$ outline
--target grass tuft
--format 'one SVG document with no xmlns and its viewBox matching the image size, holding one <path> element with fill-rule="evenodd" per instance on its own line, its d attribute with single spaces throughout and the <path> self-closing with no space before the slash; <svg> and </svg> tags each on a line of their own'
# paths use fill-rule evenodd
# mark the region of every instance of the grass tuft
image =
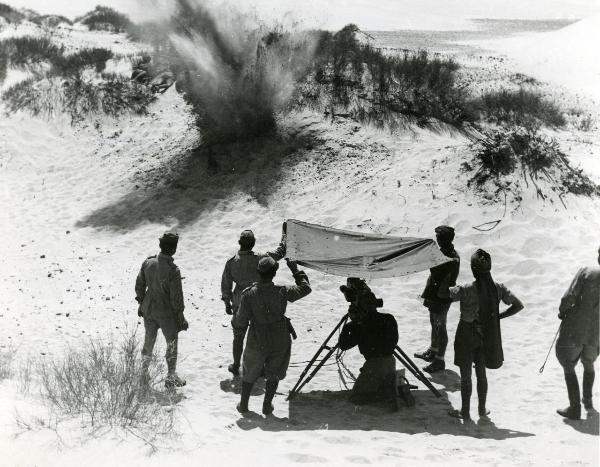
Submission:
<svg viewBox="0 0 600 467">
<path fill-rule="evenodd" d="M 492 123 L 532 127 L 546 126 L 553 127 L 562 127 L 567 123 L 564 115 L 558 105 L 542 96 L 539 92 L 530 91 L 520 87 L 519 91 L 503 89 L 484 93 L 475 105 L 479 108 L 484 119 Z"/>
</svg>

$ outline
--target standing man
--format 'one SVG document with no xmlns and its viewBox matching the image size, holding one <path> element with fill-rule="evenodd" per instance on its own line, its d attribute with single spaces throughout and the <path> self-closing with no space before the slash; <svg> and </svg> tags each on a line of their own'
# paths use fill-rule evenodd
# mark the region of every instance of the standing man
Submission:
<svg viewBox="0 0 600 467">
<path fill-rule="evenodd" d="M 178 376 L 176 372 L 178 345 L 178 332 L 188 329 L 188 323 L 184 316 L 184 304 L 180 271 L 173 261 L 173 256 L 177 250 L 178 234 L 171 232 L 166 232 L 159 239 L 159 245 L 161 252 L 157 255 L 148 257 L 143 263 L 135 283 L 136 300 L 139 304 L 138 315 L 144 319 L 145 337 L 142 353 L 142 376 L 144 381 L 148 382 L 148 370 L 159 327 L 167 343 L 166 357 L 168 372 L 165 382 L 165 387 L 170 388 L 185 386 L 186 381 Z"/>
<path fill-rule="evenodd" d="M 355 278 L 347 278 L 347 285 L 340 288 L 350 303 L 348 313 L 350 321 L 344 325 L 340 334 L 338 344 L 339 348 L 344 351 L 358 345 L 359 351 L 365 358 L 365 362 L 353 387 L 350 399 L 352 403 L 359 405 L 374 401 L 387 399 L 391 400 L 393 410 L 397 410 L 396 391 L 395 385 L 396 379 L 396 370 L 394 350 L 398 342 L 398 329 L 396 320 L 391 314 L 379 313 L 376 309 L 383 305 L 382 301 L 376 298 L 374 294 L 363 280 Z"/>
<path fill-rule="evenodd" d="M 297 284 L 293 286 L 274 285 L 273 280 L 279 265 L 271 256 L 261 258 L 257 266 L 259 281 L 242 292 L 239 309 L 232 321 L 234 328 L 245 329 L 249 326 L 248 340 L 243 357 L 243 368 L 241 398 L 237 408 L 240 413 L 248 412 L 249 397 L 255 381 L 263 372 L 266 380 L 262 414 L 271 415 L 274 409 L 272 403 L 279 381 L 285 377 L 291 356 L 291 339 L 290 334 L 294 334 L 290 321 L 285 315 L 287 304 L 303 298 L 312 291 L 306 274 L 298 269 L 296 263 L 288 260 L 287 264 Z"/>
<path fill-rule="evenodd" d="M 557 410 L 558 415 L 571 419 L 580 419 L 581 413 L 579 382 L 575 370 L 576 363 L 581 360 L 584 369 L 583 374 L 583 396 L 581 400 L 586 410 L 593 410 L 592 390 L 595 376 L 594 363 L 599 354 L 600 267 L 584 267 L 579 270 L 561 301 L 558 316 L 562 321 L 556 347 L 556 356 L 563 368 L 569 401 L 569 407 Z M 598 253 L 598 262 L 600 265 L 600 247 Z"/>
<path fill-rule="evenodd" d="M 447 295 L 452 301 L 460 301 L 460 320 L 457 327 L 454 345 L 454 363 L 460 368 L 461 384 L 461 409 L 449 412 L 451 416 L 470 421 L 470 401 L 472 393 L 472 370 L 474 366 L 477 380 L 478 411 L 479 417 L 486 417 L 489 413 L 486 406 L 488 387 L 486 369 L 498 369 L 503 365 L 504 357 L 500 324 L 500 320 L 514 315 L 523 309 L 523 304 L 507 287 L 494 281 L 491 274 L 492 258 L 486 251 L 479 249 L 471 256 L 471 268 L 475 281 L 469 284 L 451 287 L 441 291 L 443 296 Z M 502 313 L 499 306 L 500 302 L 510 306 Z"/>
<path fill-rule="evenodd" d="M 454 260 L 431 268 L 425 288 L 421 296 L 424 300 L 423 304 L 429 310 L 431 329 L 431 339 L 429 348 L 424 352 L 414 354 L 415 358 L 420 358 L 431 363 L 423 369 L 430 373 L 445 370 L 445 353 L 448 341 L 446 322 L 449 308 L 452 302 L 449 298 L 443 298 L 439 295 L 440 290 L 446 290 L 450 287 L 455 285 L 460 270 L 460 258 L 452 243 L 455 235 L 454 228 L 444 225 L 435 228 L 436 240 L 442 253 Z"/>
<path fill-rule="evenodd" d="M 259 280 L 257 268 L 260 258 L 270 257 L 277 261 L 283 258 L 286 252 L 285 223 L 284 223 L 281 241 L 279 246 L 275 251 L 264 254 L 258 254 L 252 251 L 255 244 L 255 236 L 251 230 L 244 230 L 240 235 L 239 241 L 240 249 L 234 256 L 227 261 L 222 275 L 221 286 L 222 299 L 225 304 L 225 311 L 228 315 L 232 315 L 233 343 L 233 363 L 228 366 L 228 370 L 235 376 L 239 375 L 239 371 L 246 329 L 233 326 L 233 321 L 239 308 L 241 292 Z M 235 288 L 232 287 L 235 282 Z"/>
</svg>

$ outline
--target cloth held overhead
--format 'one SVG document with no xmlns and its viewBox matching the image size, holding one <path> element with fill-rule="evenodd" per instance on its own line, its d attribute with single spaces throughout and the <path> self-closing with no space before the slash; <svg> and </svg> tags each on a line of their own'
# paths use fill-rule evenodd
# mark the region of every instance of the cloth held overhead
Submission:
<svg viewBox="0 0 600 467">
<path fill-rule="evenodd" d="M 341 230 L 291 219 L 286 221 L 287 227 L 287 257 L 306 267 L 335 275 L 350 277 L 361 277 L 367 279 L 403 276 L 425 270 L 452 260 L 441 253 L 433 239 L 386 236 Z"/>
</svg>

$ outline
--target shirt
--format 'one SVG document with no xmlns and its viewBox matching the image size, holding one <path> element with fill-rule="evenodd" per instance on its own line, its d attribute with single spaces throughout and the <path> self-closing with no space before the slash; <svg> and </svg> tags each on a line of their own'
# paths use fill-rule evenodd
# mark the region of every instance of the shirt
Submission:
<svg viewBox="0 0 600 467">
<path fill-rule="evenodd" d="M 184 311 L 184 303 L 180 270 L 174 263 L 172 256 L 161 253 L 157 255 L 148 257 L 143 263 L 136 279 L 135 289 L 136 293 L 136 299 L 141 305 L 145 317 L 157 319 L 175 317 Z"/>
<path fill-rule="evenodd" d="M 453 301 L 460 301 L 460 320 L 470 323 L 479 320 L 479 300 L 475 281 L 469 284 L 451 287 L 449 289 L 450 299 Z M 495 283 L 498 295 L 498 302 L 502 302 L 508 305 L 512 305 L 519 302 L 517 299 L 507 287 L 501 283 Z"/>
<path fill-rule="evenodd" d="M 285 236 L 277 249 L 273 252 L 269 252 L 262 254 L 251 251 L 240 250 L 231 258 L 226 262 L 221 281 L 221 299 L 227 303 L 231 302 L 233 307 L 237 309 L 239 307 L 241 292 L 259 280 L 259 275 L 257 270 L 259 259 L 269 256 L 278 261 L 284 257 L 286 252 L 285 245 Z M 232 286 L 235 282 L 235 288 Z"/>
<path fill-rule="evenodd" d="M 560 345 L 570 343 L 580 345 L 584 344 L 589 345 L 599 346 L 599 339 L 600 283 L 600 268 L 586 268 L 579 269 L 568 289 L 561 300 L 559 311 L 563 320 L 558 341 Z"/>
</svg>

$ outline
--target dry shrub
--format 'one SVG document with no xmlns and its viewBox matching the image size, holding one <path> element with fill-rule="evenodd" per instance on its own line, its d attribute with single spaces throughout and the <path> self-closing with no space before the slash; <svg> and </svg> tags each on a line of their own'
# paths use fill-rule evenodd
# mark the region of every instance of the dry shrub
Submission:
<svg viewBox="0 0 600 467">
<path fill-rule="evenodd" d="M 140 352 L 137 335 L 133 332 L 123 336 L 119 342 L 90 341 L 82 350 L 69 350 L 62 359 L 41 359 L 35 368 L 39 381 L 41 398 L 59 413 L 71 416 L 80 416 L 93 427 L 104 426 L 131 428 L 136 428 L 148 433 L 161 434 L 169 433 L 173 427 L 173 411 L 164 407 L 170 405 L 181 399 L 174 393 L 158 393 L 154 387 L 162 382 L 162 375 L 165 370 L 155 357 L 149 369 L 149 386 L 142 382 L 142 374 Z"/>
<path fill-rule="evenodd" d="M 103 74 L 100 82 L 75 76 L 64 79 L 48 77 L 42 79 L 32 78 L 18 83 L 6 90 L 3 94 L 3 98 L 10 113 L 22 110 L 27 111 L 33 115 L 49 118 L 61 112 L 70 115 L 73 124 L 102 113 L 115 117 L 131 112 L 139 114 L 145 114 L 149 104 L 155 99 L 154 95 L 147 87 L 131 81 L 127 78 L 112 74 Z"/>
<path fill-rule="evenodd" d="M 549 183 L 552 190 L 561 194 L 568 193 L 591 196 L 600 194 L 600 188 L 585 175 L 582 170 L 573 168 L 565 154 L 561 151 L 557 141 L 541 134 L 535 129 L 520 127 L 514 127 L 509 129 L 493 130 L 485 132 L 471 145 L 475 153 L 473 164 L 464 167 L 475 171 L 469 183 L 474 182 L 479 188 L 491 180 L 502 186 L 501 180 L 505 177 L 510 176 L 516 172 L 525 183 L 532 183 L 535 187 L 539 196 L 545 198 L 541 188 L 538 184 L 538 180 L 544 180 Z"/>
<path fill-rule="evenodd" d="M 544 97 L 538 92 L 521 88 L 517 90 L 511 90 L 503 89 L 484 93 L 474 104 L 480 111 L 484 119 L 494 123 L 523 126 L 535 128 L 541 125 L 552 127 L 563 127 L 566 123 L 564 115 L 558 105 Z"/>
<path fill-rule="evenodd" d="M 0 41 L 0 56 L 3 56 L 6 61 L 7 66 L 22 67 L 36 65 L 41 62 L 52 63 L 62 58 L 64 54 L 64 48 L 56 45 L 48 37 L 40 37 L 25 36 L 10 38 Z"/>
</svg>

